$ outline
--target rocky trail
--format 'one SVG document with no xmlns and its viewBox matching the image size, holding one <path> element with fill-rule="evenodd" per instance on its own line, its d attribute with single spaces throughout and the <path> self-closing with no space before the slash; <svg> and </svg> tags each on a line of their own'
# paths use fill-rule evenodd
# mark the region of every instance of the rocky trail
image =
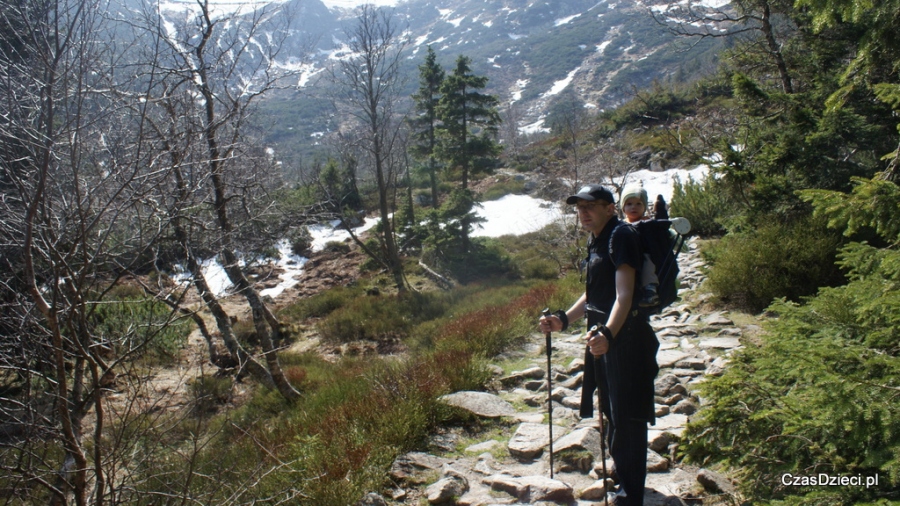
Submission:
<svg viewBox="0 0 900 506">
<path fill-rule="evenodd" d="M 454 504 L 461 505 L 554 504 L 577 505 L 603 504 L 604 488 L 601 443 L 598 418 L 581 419 L 578 412 L 580 402 L 584 344 L 582 330 L 553 335 L 551 379 L 552 392 L 548 393 L 545 335 L 535 332 L 524 348 L 498 358 L 498 363 L 525 365 L 506 375 L 497 364 L 497 392 L 458 392 L 444 397 L 444 401 L 485 419 L 495 420 L 484 433 L 472 435 L 464 428 L 449 427 L 432 436 L 428 452 L 407 453 L 395 461 L 390 472 L 395 488 L 386 495 L 369 494 L 360 504 Z M 651 320 L 661 345 L 657 357 L 661 369 L 656 381 L 656 424 L 649 430 L 646 506 L 733 503 L 734 485 L 725 477 L 712 471 L 678 464 L 672 459 L 687 422 L 702 406 L 695 387 L 708 376 L 721 374 L 731 352 L 760 329 L 754 324 L 736 325 L 725 312 L 702 313 L 703 301 L 696 292 L 704 276 L 696 242 L 689 241 L 689 249 L 679 257 L 682 301 Z M 552 397 L 554 472 L 550 478 L 550 429 L 547 422 L 547 397 Z M 612 461 L 607 454 L 606 468 L 612 475 Z"/>
</svg>

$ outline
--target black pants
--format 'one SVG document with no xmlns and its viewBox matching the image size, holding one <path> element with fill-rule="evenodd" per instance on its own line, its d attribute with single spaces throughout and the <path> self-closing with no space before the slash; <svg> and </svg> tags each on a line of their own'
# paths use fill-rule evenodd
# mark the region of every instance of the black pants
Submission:
<svg viewBox="0 0 900 506">
<path fill-rule="evenodd" d="M 617 424 L 609 423 L 607 429 L 609 431 L 608 446 L 613 459 L 621 488 L 627 496 L 626 504 L 633 506 L 643 506 L 644 489 L 646 476 L 647 448 L 648 429 L 646 420 L 633 420 L 621 421 Z"/>
<path fill-rule="evenodd" d="M 658 370 L 655 357 L 659 344 L 647 321 L 630 318 L 615 342 L 611 344 L 610 351 L 592 364 L 599 389 L 601 409 L 609 422 L 606 426 L 608 443 L 622 490 L 627 494 L 626 504 L 638 506 L 643 504 L 646 471 L 648 424 L 654 422 L 653 382 Z"/>
</svg>

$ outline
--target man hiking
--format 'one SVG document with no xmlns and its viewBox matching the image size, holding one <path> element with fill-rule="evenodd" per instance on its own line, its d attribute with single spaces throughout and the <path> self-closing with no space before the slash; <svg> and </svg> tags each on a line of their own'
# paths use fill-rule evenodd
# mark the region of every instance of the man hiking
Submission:
<svg viewBox="0 0 900 506">
<path fill-rule="evenodd" d="M 648 423 L 654 424 L 654 379 L 658 371 L 656 356 L 659 343 L 646 318 L 637 312 L 639 295 L 636 285 L 643 258 L 638 233 L 632 226 L 620 221 L 617 216 L 614 195 L 601 185 L 588 185 L 566 199 L 566 203 L 575 206 L 582 227 L 591 234 L 588 249 L 585 293 L 566 311 L 561 310 L 540 319 L 541 332 L 566 330 L 569 321 L 586 316 L 589 329 L 597 325 L 598 331 L 588 335 L 580 416 L 587 418 L 593 416 L 593 390 L 599 389 L 600 407 L 607 420 L 607 439 L 620 487 L 609 502 L 618 505 L 643 505 L 646 466 Z"/>
</svg>

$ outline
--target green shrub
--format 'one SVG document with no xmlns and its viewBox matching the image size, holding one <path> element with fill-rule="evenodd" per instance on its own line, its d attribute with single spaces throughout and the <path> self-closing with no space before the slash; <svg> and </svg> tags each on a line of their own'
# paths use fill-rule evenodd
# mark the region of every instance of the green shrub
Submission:
<svg viewBox="0 0 900 506">
<path fill-rule="evenodd" d="M 395 339 L 403 339 L 408 336 L 409 331 L 415 323 L 441 316 L 447 307 L 440 297 L 429 293 L 409 292 L 397 295 L 373 296 L 358 296 L 332 312 L 316 326 L 324 341 L 332 343 L 344 343 L 357 340 L 384 341 Z"/>
<path fill-rule="evenodd" d="M 188 382 L 188 389 L 196 412 L 203 413 L 214 411 L 221 405 L 230 401 L 232 397 L 232 379 L 229 377 L 221 377 L 209 375 L 203 375 Z"/>
<path fill-rule="evenodd" d="M 813 204 L 816 214 L 849 236 L 865 230 L 876 230 L 886 248 L 856 241 L 841 249 L 838 260 L 849 281 L 841 286 L 823 288 L 802 305 L 781 300 L 768 307 L 778 317 L 768 320 L 759 346 L 748 346 L 737 352 L 723 375 L 701 384 L 705 407 L 686 429 L 683 448 L 689 460 L 707 465 L 720 462 L 738 471 L 745 494 L 753 503 L 794 505 L 845 504 L 892 504 L 900 485 L 900 436 L 896 421 L 900 416 L 900 405 L 897 401 L 900 373 L 900 255 L 895 246 L 900 238 L 900 188 L 889 180 L 858 180 L 851 194 L 819 190 L 803 192 L 802 197 Z M 831 476 L 878 477 L 878 486 L 783 486 L 782 475 L 810 476 L 822 472 Z"/>
<path fill-rule="evenodd" d="M 243 344 L 251 347 L 259 345 L 259 339 L 252 319 L 244 319 L 242 320 L 238 320 L 232 324 L 232 329 L 236 338 Z"/>
<path fill-rule="evenodd" d="M 348 243 L 341 241 L 329 241 L 323 246 L 323 251 L 338 253 L 349 253 L 351 249 L 350 245 Z"/>
<path fill-rule="evenodd" d="M 312 246 L 313 238 L 306 226 L 291 227 L 288 232 L 288 240 L 293 254 L 304 256 L 308 254 Z"/>
<path fill-rule="evenodd" d="M 302 320 L 308 318 L 317 318 L 326 316 L 332 312 L 346 305 L 352 300 L 362 294 L 362 289 L 358 287 L 335 287 L 330 289 L 322 291 L 310 297 L 303 299 L 283 308 L 279 311 L 279 315 L 287 317 L 294 321 Z"/>
<path fill-rule="evenodd" d="M 735 470 L 744 492 L 753 503 L 770 504 L 772 499 L 782 499 L 784 505 L 859 504 L 900 486 L 900 433 L 895 429 L 900 410 L 895 386 L 900 378 L 900 364 L 895 353 L 898 345 L 896 318 L 893 323 L 869 325 L 873 319 L 867 317 L 873 307 L 885 308 L 897 315 L 898 303 L 883 304 L 883 281 L 871 279 L 856 286 L 825 289 L 805 307 L 780 300 L 768 309 L 779 317 L 768 322 L 761 346 L 749 346 L 735 355 L 724 375 L 700 385 L 706 406 L 690 424 L 683 439 L 688 460 L 706 466 L 720 462 Z M 879 487 L 785 487 L 781 481 L 782 475 L 808 476 L 821 472 L 834 476 L 879 476 Z M 894 335 L 888 349 L 876 349 L 866 342 L 869 333 L 878 329 Z"/>
<path fill-rule="evenodd" d="M 524 194 L 524 180 L 517 180 L 516 179 L 499 182 L 489 188 L 481 194 L 481 201 L 487 201 L 496 200 L 511 194 Z"/>
<path fill-rule="evenodd" d="M 733 199 L 728 196 L 722 183 L 711 174 L 702 181 L 695 181 L 689 178 L 685 183 L 675 178 L 669 213 L 672 217 L 685 217 L 691 224 L 691 234 L 702 236 L 718 236 L 724 234 L 726 230 L 725 224 L 738 212 L 738 208 Z"/>
<path fill-rule="evenodd" d="M 775 222 L 754 231 L 730 234 L 716 242 L 710 243 L 702 252 L 712 265 L 708 279 L 708 288 L 724 302 L 758 313 L 777 298 L 799 301 L 802 297 L 814 294 L 820 286 L 834 285 L 843 279 L 835 263 L 837 250 L 841 242 L 839 235 L 824 226 L 823 220 L 804 218 L 795 223 L 787 225 Z"/>
<path fill-rule="evenodd" d="M 467 283 L 494 278 L 507 278 L 515 275 L 516 271 L 515 267 L 509 256 L 503 248 L 500 242 L 492 238 L 475 238 L 471 240 L 469 254 L 444 254 L 439 263 L 456 279 L 462 283 Z"/>
<path fill-rule="evenodd" d="M 523 263 L 520 268 L 522 276 L 526 279 L 532 279 L 549 280 L 558 278 L 560 273 L 559 265 L 552 260 L 540 258 L 534 258 Z"/>
<path fill-rule="evenodd" d="M 192 327 L 186 319 L 173 318 L 171 307 L 146 295 L 139 287 L 124 284 L 114 287 L 107 295 L 106 300 L 95 305 L 91 319 L 94 326 L 93 332 L 113 347 L 117 353 L 132 353 L 145 359 L 162 363 L 169 363 L 174 359 L 178 351 L 186 341 Z"/>
</svg>

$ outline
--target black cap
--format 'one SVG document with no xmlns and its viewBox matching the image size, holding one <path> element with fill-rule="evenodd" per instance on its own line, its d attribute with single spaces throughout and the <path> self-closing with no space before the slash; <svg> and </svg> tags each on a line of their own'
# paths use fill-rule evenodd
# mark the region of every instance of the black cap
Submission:
<svg viewBox="0 0 900 506">
<path fill-rule="evenodd" d="M 581 188 L 578 193 L 567 198 L 565 202 L 569 205 L 574 205 L 578 200 L 591 201 L 602 200 L 608 203 L 614 203 L 615 201 L 612 192 L 601 185 L 588 185 Z"/>
</svg>

